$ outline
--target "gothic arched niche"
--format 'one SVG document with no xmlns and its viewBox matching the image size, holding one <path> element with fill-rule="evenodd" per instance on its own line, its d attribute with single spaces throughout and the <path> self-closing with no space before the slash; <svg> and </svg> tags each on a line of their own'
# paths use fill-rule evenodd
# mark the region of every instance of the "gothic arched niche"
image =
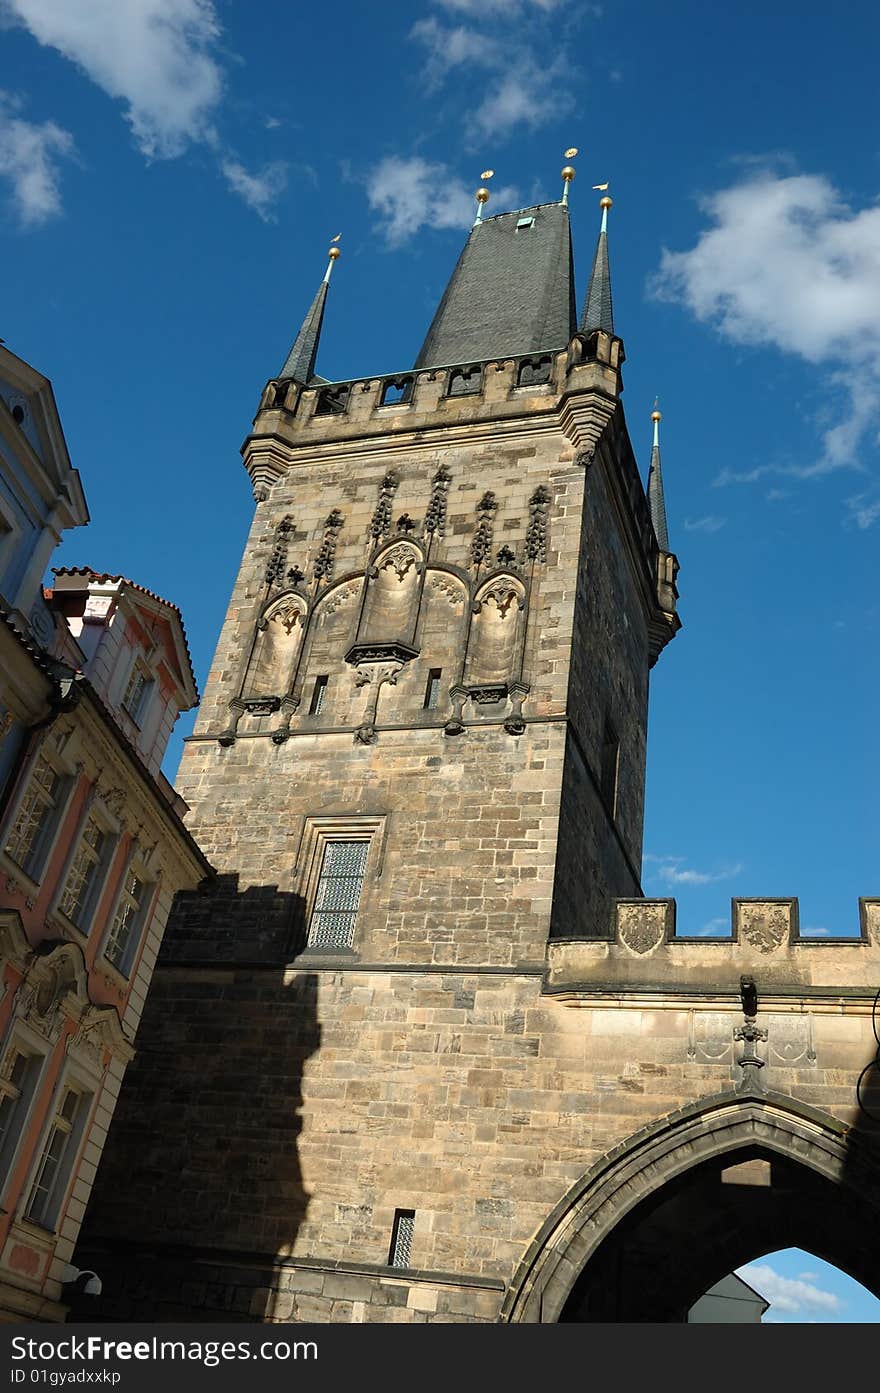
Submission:
<svg viewBox="0 0 880 1393">
<path fill-rule="evenodd" d="M 472 620 L 465 671 L 465 684 L 469 687 L 488 687 L 508 685 L 519 678 L 524 630 L 526 596 L 523 582 L 510 574 L 502 573 L 492 577 L 481 586 L 474 599 Z"/>
<path fill-rule="evenodd" d="M 258 631 L 245 682 L 243 695 L 246 699 L 268 696 L 284 696 L 293 677 L 295 661 L 302 641 L 307 606 L 304 598 L 296 594 L 286 593 L 273 601 L 263 614 L 258 624 Z"/>
<path fill-rule="evenodd" d="M 420 577 L 423 558 L 420 550 L 413 542 L 400 540 L 391 543 L 377 556 L 371 569 L 366 599 L 358 641 L 368 643 L 397 642 L 412 645 L 415 634 L 420 586 Z"/>
</svg>

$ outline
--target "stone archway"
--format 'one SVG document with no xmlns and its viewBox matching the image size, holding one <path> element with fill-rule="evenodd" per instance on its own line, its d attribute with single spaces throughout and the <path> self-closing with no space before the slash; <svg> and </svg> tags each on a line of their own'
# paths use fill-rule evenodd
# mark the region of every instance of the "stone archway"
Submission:
<svg viewBox="0 0 880 1393">
<path fill-rule="evenodd" d="M 875 1148 L 836 1119 L 779 1094 L 743 1096 L 728 1092 L 698 1103 L 648 1126 L 603 1158 L 565 1196 L 533 1239 L 511 1283 L 499 1318 L 509 1322 L 585 1322 L 682 1321 L 690 1305 L 726 1272 L 776 1247 L 801 1246 L 837 1265 L 880 1296 L 876 1257 L 880 1244 L 880 1159 Z"/>
</svg>

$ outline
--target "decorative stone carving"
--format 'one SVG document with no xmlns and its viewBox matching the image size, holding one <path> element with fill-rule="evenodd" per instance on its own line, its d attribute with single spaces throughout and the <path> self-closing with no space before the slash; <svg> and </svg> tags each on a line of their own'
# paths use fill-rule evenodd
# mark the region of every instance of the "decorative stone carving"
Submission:
<svg viewBox="0 0 880 1393">
<path fill-rule="evenodd" d="M 287 568 L 287 555 L 290 536 L 294 529 L 293 519 L 289 515 L 284 517 L 275 529 L 273 549 L 268 560 L 265 576 L 265 583 L 267 587 L 281 584 Z"/>
<path fill-rule="evenodd" d="M 456 736 L 466 732 L 466 728 L 462 719 L 463 706 L 469 695 L 467 688 L 456 686 L 450 689 L 450 695 L 453 705 L 453 710 L 444 727 L 444 733 L 449 736 Z"/>
<path fill-rule="evenodd" d="M 508 688 L 506 683 L 487 685 L 472 685 L 468 690 L 471 699 L 477 704 L 495 704 L 507 698 Z"/>
<path fill-rule="evenodd" d="M 313 572 L 316 582 L 329 581 L 332 576 L 335 560 L 335 555 L 338 537 L 343 525 L 343 517 L 339 509 L 333 509 L 325 521 L 323 540 L 316 559 Z"/>
<path fill-rule="evenodd" d="M 321 618 L 329 617 L 358 594 L 360 587 L 360 582 L 355 582 L 345 585 L 340 585 L 321 608 Z"/>
<path fill-rule="evenodd" d="M 742 1077 L 737 1086 L 738 1091 L 763 1091 L 759 1072 L 766 1062 L 757 1055 L 756 1044 L 768 1040 L 768 1030 L 758 1027 L 756 1022 L 757 1006 L 757 990 L 753 978 L 742 976 L 740 980 L 740 988 L 744 1017 L 744 1024 L 734 1029 L 734 1039 L 743 1043 L 743 1053 L 736 1062 L 743 1071 Z"/>
<path fill-rule="evenodd" d="M 664 942 L 666 929 L 665 907 L 647 904 L 643 906 L 637 905 L 619 905 L 617 912 L 617 932 L 620 943 L 631 952 L 639 955 L 650 954 Z"/>
<path fill-rule="evenodd" d="M 389 567 L 393 569 L 397 576 L 398 580 L 402 582 L 410 569 L 417 564 L 417 557 L 415 553 L 410 547 L 402 545 L 394 547 L 382 555 L 382 568 Z"/>
<path fill-rule="evenodd" d="M 745 903 L 740 901 L 737 906 L 738 937 L 761 954 L 770 954 L 779 949 L 788 939 L 791 921 L 791 905 L 775 904 L 771 902 Z"/>
<path fill-rule="evenodd" d="M 549 490 L 541 484 L 534 492 L 529 503 L 529 520 L 526 539 L 526 555 L 531 561 L 546 562 L 547 552 L 547 537 L 550 497 Z"/>
<path fill-rule="evenodd" d="M 492 491 L 486 491 L 477 506 L 477 527 L 470 547 L 472 564 L 478 568 L 484 563 L 491 550 L 494 526 L 494 520 L 498 505 L 495 495 Z"/>
<path fill-rule="evenodd" d="M 504 728 L 508 734 L 515 736 L 521 735 L 525 730 L 526 723 L 522 715 L 522 709 L 523 703 L 529 691 L 528 685 L 524 683 L 512 683 L 509 689 L 509 694 L 512 708 L 510 713 L 504 721 Z"/>
<path fill-rule="evenodd" d="M 767 1032 L 768 1043 L 767 1064 L 786 1067 L 799 1066 L 815 1066 L 817 1058 L 813 1030 L 813 1016 L 808 1014 L 804 1016 L 774 1016 Z"/>
<path fill-rule="evenodd" d="M 393 499 L 399 485 L 399 476 L 393 471 L 389 471 L 385 476 L 380 486 L 378 500 L 374 510 L 370 526 L 370 535 L 377 541 L 387 535 L 390 529 L 391 521 L 391 511 Z"/>
<path fill-rule="evenodd" d="M 427 536 L 436 535 L 440 537 L 444 537 L 446 528 L 448 492 L 451 480 L 451 474 L 446 464 L 441 464 L 435 474 L 432 483 L 432 490 L 424 524 L 424 531 Z"/>
<path fill-rule="evenodd" d="M 402 661 L 372 663 L 362 662 L 355 672 L 355 687 L 372 686 L 372 690 L 360 724 L 354 735 L 355 744 L 374 744 L 378 735 L 375 728 L 380 691 L 383 685 L 396 685 L 397 676 L 403 667 Z"/>
<path fill-rule="evenodd" d="M 696 1011 L 688 1012 L 688 1032 L 687 1057 L 690 1062 L 701 1064 L 731 1064 L 733 1060 L 733 1038 L 730 1015 L 724 1012 Z"/>
<path fill-rule="evenodd" d="M 451 579 L 436 574 L 431 577 L 432 588 L 446 597 L 451 605 L 457 605 L 463 602 L 464 596 L 463 587 L 454 583 Z"/>
<path fill-rule="evenodd" d="M 520 589 L 502 578 L 490 588 L 483 591 L 473 605 L 473 614 L 479 614 L 484 605 L 491 600 L 496 606 L 501 617 L 505 619 L 512 604 L 516 599 L 519 610 L 524 609 L 525 603 L 524 597 Z"/>
<path fill-rule="evenodd" d="M 406 535 L 416 530 L 417 524 L 408 513 L 403 513 L 398 519 L 396 525 L 397 532 Z"/>
</svg>

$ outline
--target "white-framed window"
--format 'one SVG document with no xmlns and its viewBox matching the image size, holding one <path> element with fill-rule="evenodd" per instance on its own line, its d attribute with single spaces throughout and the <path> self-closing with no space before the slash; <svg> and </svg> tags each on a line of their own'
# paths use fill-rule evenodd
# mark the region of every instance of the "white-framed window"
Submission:
<svg viewBox="0 0 880 1393">
<path fill-rule="evenodd" d="M 37 879 L 44 865 L 50 845 L 64 806 L 70 780 L 50 762 L 42 751 L 37 757 L 4 847 L 5 853 L 32 878 Z"/>
<path fill-rule="evenodd" d="M 122 700 L 122 707 L 138 726 L 142 726 L 155 685 L 155 680 L 150 671 L 140 658 L 136 658 L 134 662 Z"/>
<path fill-rule="evenodd" d="M 0 1189 L 5 1188 L 38 1084 L 45 1056 L 25 1043 L 15 1041 L 9 1047 L 0 1072 Z"/>
<path fill-rule="evenodd" d="M 89 812 L 80 833 L 78 844 L 69 866 L 62 891 L 58 901 L 58 909 L 82 932 L 87 934 L 104 884 L 115 841 L 114 835 L 102 822 L 94 810 Z"/>
<path fill-rule="evenodd" d="M 120 973 L 127 977 L 131 970 L 144 927 L 148 919 L 154 896 L 155 884 L 146 880 L 140 868 L 133 864 L 126 871 L 103 950 L 104 956 Z"/>
<path fill-rule="evenodd" d="M 24 1210 L 24 1217 L 50 1230 L 55 1229 L 94 1095 L 85 1086 L 73 1078 L 69 1078 L 60 1085 L 55 1098 L 52 1112 Z"/>
</svg>

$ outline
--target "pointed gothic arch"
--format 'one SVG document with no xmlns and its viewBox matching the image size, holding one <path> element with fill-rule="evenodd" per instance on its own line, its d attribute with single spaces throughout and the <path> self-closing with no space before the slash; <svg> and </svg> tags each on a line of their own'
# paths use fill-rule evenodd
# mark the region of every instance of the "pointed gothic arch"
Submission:
<svg viewBox="0 0 880 1393">
<path fill-rule="evenodd" d="M 308 606 L 304 596 L 292 591 L 287 591 L 271 601 L 259 618 L 257 632 L 244 683 L 243 696 L 250 699 L 270 696 L 284 696 L 293 677 L 297 656 L 302 642 Z"/>
<path fill-rule="evenodd" d="M 425 554 L 419 544 L 406 538 L 398 537 L 381 548 L 374 558 L 368 573 L 368 582 L 357 641 L 370 643 L 395 641 L 412 646 L 416 631 Z"/>
<path fill-rule="evenodd" d="M 520 677 L 522 665 L 522 651 L 525 629 L 526 589 L 522 579 L 503 570 L 492 575 L 477 589 L 474 599 L 464 678 L 467 687 L 501 684 L 508 686 Z"/>
<path fill-rule="evenodd" d="M 802 1246 L 840 1267 L 880 1296 L 875 1254 L 880 1240 L 880 1154 L 875 1146 L 829 1115 L 781 1094 L 747 1095 L 726 1092 L 682 1109 L 644 1128 L 601 1159 L 567 1192 L 535 1235 L 510 1283 L 499 1319 L 523 1323 L 680 1321 L 697 1298 L 728 1271 L 779 1246 Z"/>
</svg>

